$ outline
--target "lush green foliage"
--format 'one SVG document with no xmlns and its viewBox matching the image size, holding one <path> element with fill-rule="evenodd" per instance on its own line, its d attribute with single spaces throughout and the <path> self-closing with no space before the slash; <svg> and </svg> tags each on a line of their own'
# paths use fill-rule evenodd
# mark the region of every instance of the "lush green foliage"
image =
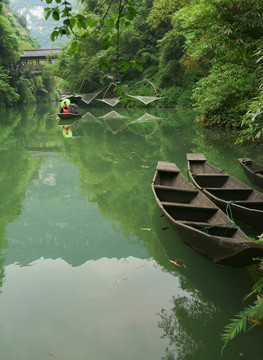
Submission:
<svg viewBox="0 0 263 360">
<path fill-rule="evenodd" d="M 258 50 L 263 34 L 263 3 L 259 0 L 250 1 L 246 0 L 179 0 L 171 2 L 166 0 L 157 0 L 139 3 L 131 0 L 108 0 L 100 4 L 95 1 L 80 0 L 82 6 L 77 13 L 71 9 L 71 2 L 59 0 L 41 0 L 47 3 L 46 16 L 63 22 L 62 26 L 57 26 L 50 36 L 54 40 L 59 36 L 73 34 L 70 44 L 66 49 L 61 61 L 64 65 L 62 72 L 65 87 L 75 89 L 84 84 L 83 90 L 91 90 L 94 83 L 98 84 L 100 80 L 106 77 L 110 81 L 117 81 L 130 83 L 143 79 L 139 72 L 143 71 L 143 76 L 154 82 L 165 99 L 158 103 L 164 106 L 173 106 L 177 104 L 189 104 L 192 91 L 193 95 L 192 102 L 198 114 L 199 123 L 206 126 L 227 127 L 239 128 L 251 102 L 256 95 L 260 76 L 255 61 L 254 53 Z M 250 126 L 251 138 L 255 135 L 255 129 L 258 138 L 260 129 Z M 250 119 L 243 120 L 243 125 L 250 123 Z M 73 54 L 73 58 L 68 58 L 68 51 Z M 57 5 L 65 6 L 62 11 Z M 96 70 L 99 65 L 100 71 Z"/>
<path fill-rule="evenodd" d="M 51 69 L 44 68 L 42 77 L 36 76 L 29 72 L 21 72 L 18 65 L 19 61 L 19 56 L 22 52 L 23 49 L 27 49 L 36 48 L 38 45 L 36 41 L 31 37 L 26 25 L 25 19 L 16 13 L 11 11 L 7 4 L 1 4 L 0 9 L 0 47 L 1 51 L 0 62 L 0 105 L 8 107 L 20 103 L 34 103 L 38 97 L 47 98 L 53 94 L 55 87 L 54 74 Z"/>
<path fill-rule="evenodd" d="M 223 351 L 228 342 L 236 337 L 239 333 L 244 332 L 253 328 L 258 325 L 262 325 L 263 315 L 263 297 L 259 295 L 257 302 L 253 305 L 248 306 L 236 315 L 235 319 L 231 320 L 229 324 L 225 326 L 224 331 L 221 337 L 224 343 L 222 350 Z M 261 277 L 255 284 L 251 293 L 247 295 L 246 300 L 250 296 L 254 294 L 263 294 L 263 277 Z"/>
<path fill-rule="evenodd" d="M 237 141 L 238 144 L 244 142 L 245 140 L 254 141 L 262 140 L 263 136 L 263 93 L 262 89 L 263 83 L 263 75 L 262 48 L 261 46 L 256 54 L 256 58 L 258 58 L 257 65 L 257 69 L 260 76 L 260 83 L 257 96 L 253 100 L 249 106 L 248 110 L 244 116 L 242 120 L 242 124 L 241 125 L 243 129 L 240 133 L 240 137 Z"/>
<path fill-rule="evenodd" d="M 195 101 L 195 107 L 199 115 L 198 120 L 207 126 L 240 127 L 241 119 L 249 104 L 249 100 L 253 95 L 256 83 L 255 75 L 242 65 L 235 65 L 231 63 L 227 63 L 222 65 L 218 64 L 214 65 L 207 76 L 201 79 L 197 84 L 192 95 Z"/>
<path fill-rule="evenodd" d="M 0 106 L 10 106 L 16 102 L 19 98 L 19 96 L 15 91 L 10 85 L 9 83 L 10 77 L 4 69 L 3 67 L 0 67 Z"/>
</svg>

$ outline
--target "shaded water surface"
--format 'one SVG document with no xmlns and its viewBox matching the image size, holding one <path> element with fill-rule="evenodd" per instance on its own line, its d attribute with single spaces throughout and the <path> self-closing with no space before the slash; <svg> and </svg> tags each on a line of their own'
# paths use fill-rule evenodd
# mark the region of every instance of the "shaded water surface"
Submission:
<svg viewBox="0 0 263 360">
<path fill-rule="evenodd" d="M 200 129 L 193 124 L 194 113 L 183 110 L 162 110 L 147 108 L 134 109 L 86 108 L 84 117 L 71 124 L 71 133 L 68 137 L 56 117 L 56 106 L 0 111 L 0 149 L 1 161 L 0 184 L 0 338 L 1 360 L 42 360 L 55 358 L 67 360 L 93 360 L 97 359 L 118 360 L 159 360 L 262 359 L 261 346 L 262 332 L 256 330 L 245 336 L 240 336 L 226 348 L 221 359 L 220 354 L 221 345 L 220 334 L 225 324 L 243 307 L 242 298 L 251 290 L 252 282 L 248 270 L 218 266 L 185 246 L 160 213 L 151 191 L 151 183 L 158 160 L 175 162 L 186 176 L 186 152 L 204 152 L 209 161 L 243 181 L 247 182 L 237 161 L 237 157 L 248 156 L 263 161 L 260 149 L 233 146 L 233 133 Z M 169 259 L 178 261 L 180 267 L 174 266 Z M 254 230 L 246 228 L 247 233 Z"/>
</svg>

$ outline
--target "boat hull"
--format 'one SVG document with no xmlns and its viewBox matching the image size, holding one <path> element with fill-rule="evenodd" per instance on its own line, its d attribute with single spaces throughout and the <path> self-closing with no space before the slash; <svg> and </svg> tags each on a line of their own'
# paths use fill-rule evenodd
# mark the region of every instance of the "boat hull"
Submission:
<svg viewBox="0 0 263 360">
<path fill-rule="evenodd" d="M 81 116 L 81 112 L 80 112 L 76 114 L 70 113 L 59 113 L 57 114 L 60 119 L 64 120 L 73 119 L 77 118 Z"/>
<path fill-rule="evenodd" d="M 256 162 L 249 158 L 240 158 L 238 160 L 243 170 L 250 182 L 259 187 L 263 189 L 263 165 Z"/>
</svg>

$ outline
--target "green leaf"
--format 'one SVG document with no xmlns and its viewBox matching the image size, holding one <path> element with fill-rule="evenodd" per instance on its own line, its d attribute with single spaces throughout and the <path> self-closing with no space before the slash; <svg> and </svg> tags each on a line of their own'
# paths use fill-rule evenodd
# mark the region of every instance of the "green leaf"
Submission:
<svg viewBox="0 0 263 360">
<path fill-rule="evenodd" d="M 70 20 L 68 18 L 64 20 L 63 23 L 64 25 L 69 26 L 70 24 Z"/>
<path fill-rule="evenodd" d="M 128 62 L 126 62 L 122 64 L 121 67 L 121 71 L 123 72 L 127 71 L 130 67 L 130 63 Z"/>
<path fill-rule="evenodd" d="M 73 28 L 74 28 L 75 24 L 75 20 L 76 19 L 72 18 L 70 20 L 70 27 Z"/>
<path fill-rule="evenodd" d="M 142 72 L 143 70 L 143 66 L 139 64 L 135 63 L 135 66 L 138 71 Z"/>
<path fill-rule="evenodd" d="M 77 41 L 73 41 L 70 46 L 70 52 L 73 53 L 78 53 L 79 51 L 79 43 Z"/>
<path fill-rule="evenodd" d="M 141 58 L 136 58 L 136 62 L 139 63 L 144 63 L 147 61 L 145 59 Z"/>
<path fill-rule="evenodd" d="M 77 24 L 78 28 L 79 28 L 82 29 L 80 28 L 86 29 L 87 28 L 87 24 L 86 21 L 81 18 L 77 19 Z"/>
<path fill-rule="evenodd" d="M 108 49 L 111 44 L 110 40 L 107 38 L 109 37 L 102 39 L 101 43 L 100 43 L 103 48 L 104 46 L 104 49 Z"/>
<path fill-rule="evenodd" d="M 51 9 L 47 7 L 48 8 L 44 8 L 45 17 L 46 21 L 49 17 L 52 11 Z"/>
<path fill-rule="evenodd" d="M 86 20 L 87 25 L 91 27 L 94 27 L 95 23 L 96 25 L 96 21 L 94 21 L 91 17 L 87 17 Z"/>
<path fill-rule="evenodd" d="M 109 28 L 113 28 L 115 23 L 113 19 L 108 19 L 107 24 L 107 25 Z"/>
<path fill-rule="evenodd" d="M 98 58 L 99 66 L 101 70 L 107 71 L 109 67 L 109 59 L 104 56 L 105 55 L 100 55 Z"/>
<path fill-rule="evenodd" d="M 55 41 L 55 38 L 57 38 L 59 33 L 59 32 L 55 30 L 55 31 L 52 32 L 50 36 L 51 41 Z"/>
<path fill-rule="evenodd" d="M 60 18 L 60 16 L 58 12 L 57 11 L 53 11 L 52 14 L 53 19 L 56 21 L 58 21 Z"/>
</svg>

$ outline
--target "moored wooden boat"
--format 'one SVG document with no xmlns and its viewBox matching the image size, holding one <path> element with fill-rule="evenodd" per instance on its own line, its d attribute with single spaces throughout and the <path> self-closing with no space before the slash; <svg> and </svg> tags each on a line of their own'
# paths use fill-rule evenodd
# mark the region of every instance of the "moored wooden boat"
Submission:
<svg viewBox="0 0 263 360">
<path fill-rule="evenodd" d="M 238 160 L 242 167 L 244 171 L 244 172 L 250 181 L 252 183 L 257 186 L 258 186 L 263 189 L 263 164 L 255 162 L 255 161 L 249 158 L 245 157 L 243 158 L 239 158 Z"/>
<path fill-rule="evenodd" d="M 75 118 L 80 116 L 82 115 L 81 111 L 75 114 L 73 113 L 59 113 L 57 114 L 59 118 L 64 120 L 67 119 L 75 119 Z"/>
<path fill-rule="evenodd" d="M 223 171 L 210 164 L 202 153 L 188 153 L 187 156 L 189 175 L 196 187 L 201 190 L 217 205 L 223 210 L 228 213 L 232 213 L 233 217 L 258 229 L 260 235 L 263 231 L 263 194 L 247 185 Z"/>
<path fill-rule="evenodd" d="M 247 240 L 247 235 L 236 226 L 227 216 L 224 212 L 220 209 L 208 198 L 182 175 L 178 167 L 173 163 L 161 162 L 160 160 L 157 165 L 152 184 L 152 188 L 155 198 L 160 209 L 184 242 L 189 246 L 210 259 L 215 263 L 234 266 L 245 266 L 250 265 L 256 262 L 254 258 L 263 256 L 263 244 Z"/>
<path fill-rule="evenodd" d="M 69 104 L 69 112 L 66 113 L 60 112 L 57 114 L 60 119 L 72 119 L 78 117 L 82 115 L 82 112 L 80 108 L 75 104 Z"/>
</svg>

